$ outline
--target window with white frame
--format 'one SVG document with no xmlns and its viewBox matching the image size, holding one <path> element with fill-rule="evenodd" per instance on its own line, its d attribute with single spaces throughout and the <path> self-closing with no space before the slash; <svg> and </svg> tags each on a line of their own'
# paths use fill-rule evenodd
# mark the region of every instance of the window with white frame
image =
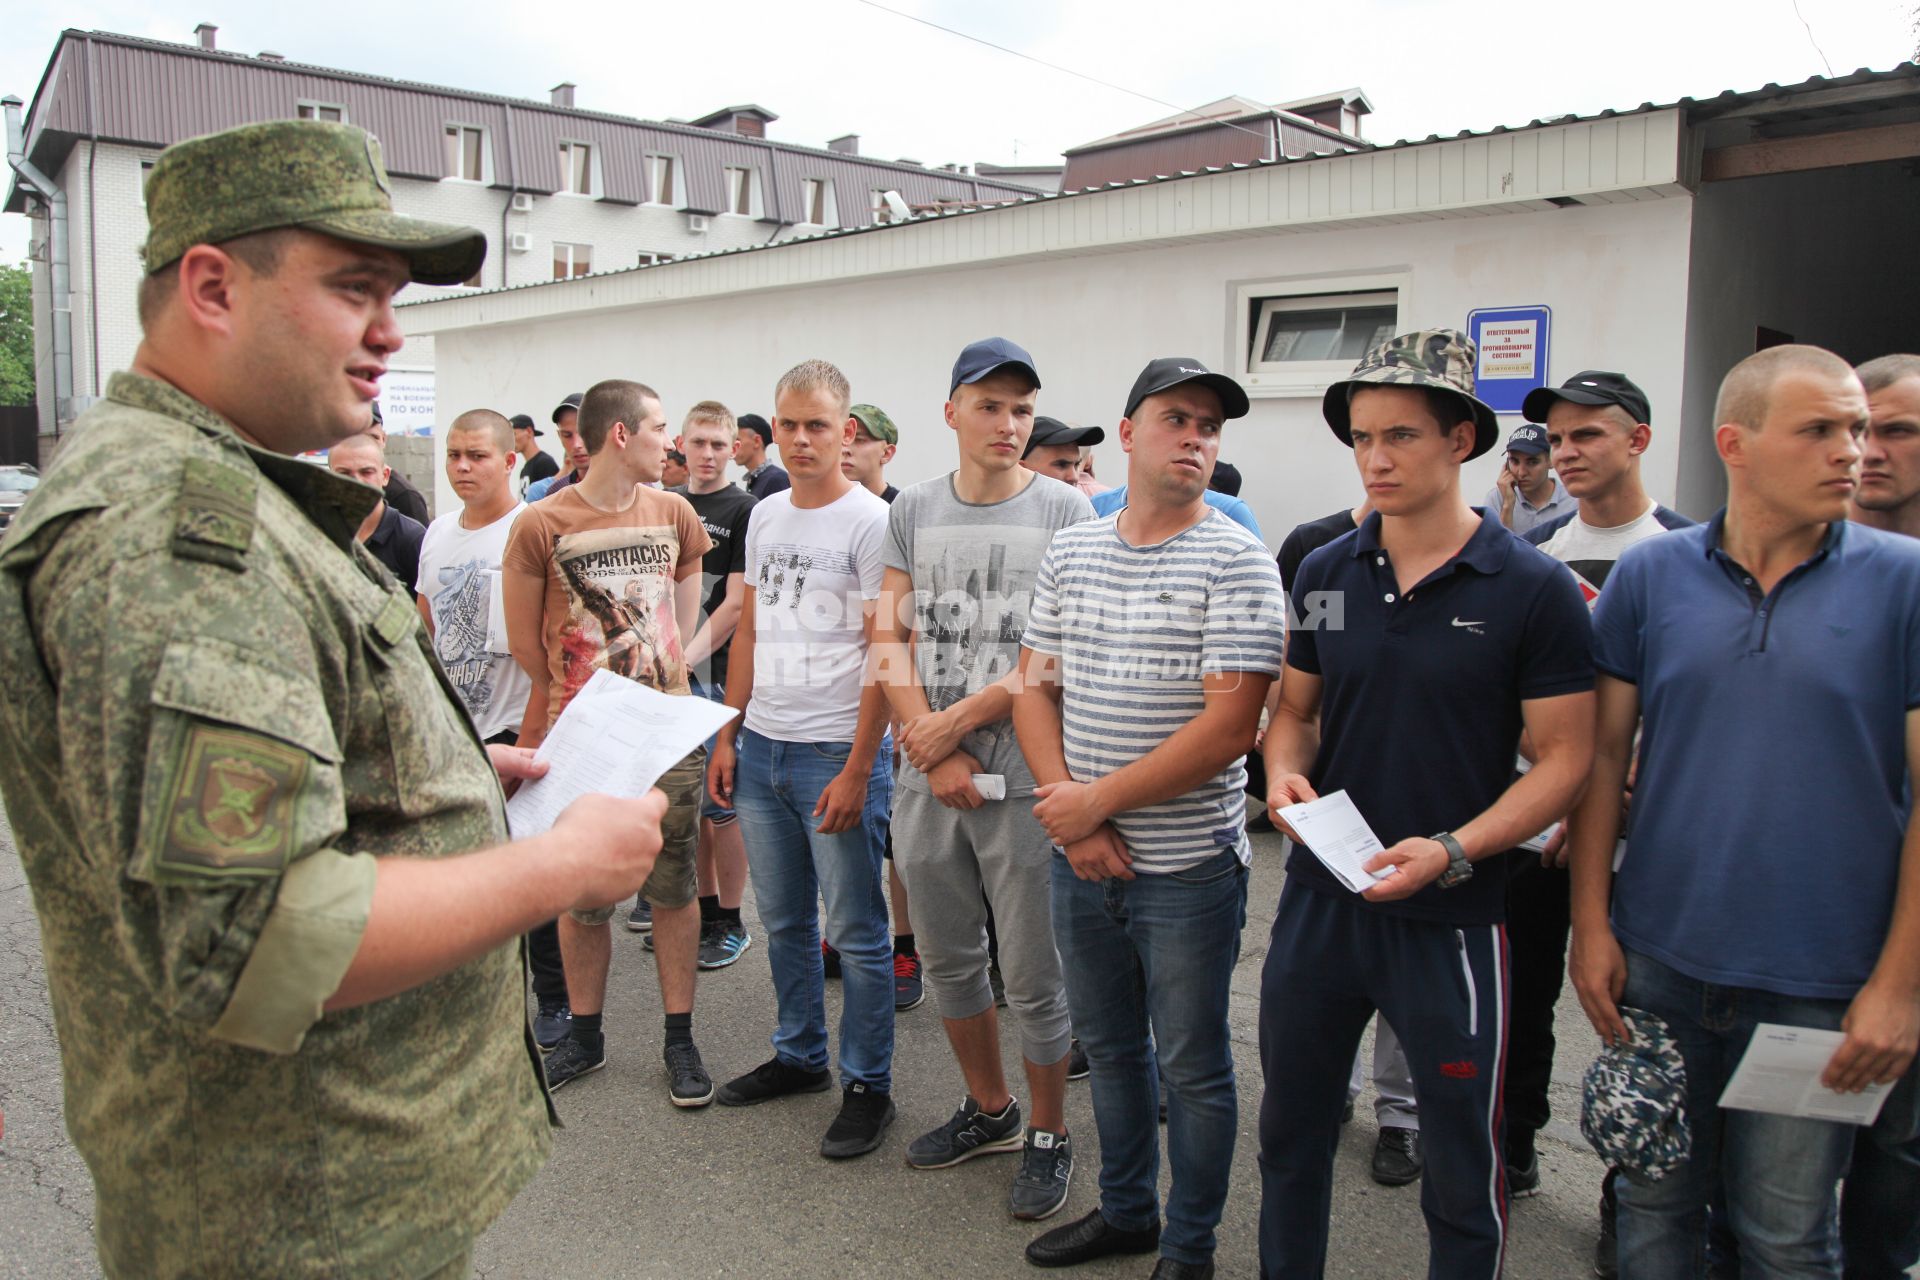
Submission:
<svg viewBox="0 0 1920 1280">
<path fill-rule="evenodd" d="M 647 157 L 649 184 L 648 199 L 646 203 L 673 208 L 683 207 L 683 201 L 680 189 L 677 157 L 663 154 L 652 154 Z"/>
<path fill-rule="evenodd" d="M 1345 376 L 1365 353 L 1400 331 L 1400 314 L 1407 283 L 1404 273 L 1314 278 L 1238 285 L 1234 290 L 1236 376 L 1252 395 L 1313 395 Z"/>
<path fill-rule="evenodd" d="M 639 266 L 649 266 L 674 261 L 674 255 L 670 253 L 650 251 L 639 251 L 637 257 Z"/>
<path fill-rule="evenodd" d="M 829 179 L 807 179 L 802 181 L 802 213 L 805 224 L 821 226 L 839 226 L 833 182 Z"/>
<path fill-rule="evenodd" d="M 736 216 L 761 217 L 761 204 L 759 174 L 753 167 L 730 167 L 724 169 L 726 207 L 724 213 Z"/>
<path fill-rule="evenodd" d="M 593 149 L 591 145 L 575 141 L 560 141 L 559 146 L 561 177 L 560 190 L 565 193 L 590 196 L 597 193 Z"/>
<path fill-rule="evenodd" d="M 306 100 L 302 100 L 297 103 L 297 118 L 303 120 L 313 120 L 326 122 L 347 123 L 348 118 L 345 106 L 341 104 Z"/>
<path fill-rule="evenodd" d="M 592 270 L 592 245 L 556 241 L 553 245 L 553 279 L 560 280 L 586 275 Z"/>
<path fill-rule="evenodd" d="M 483 182 L 487 180 L 487 150 L 485 144 L 485 130 L 481 127 L 459 124 L 447 124 L 444 136 L 446 172 L 448 178 L 462 181 Z"/>
</svg>

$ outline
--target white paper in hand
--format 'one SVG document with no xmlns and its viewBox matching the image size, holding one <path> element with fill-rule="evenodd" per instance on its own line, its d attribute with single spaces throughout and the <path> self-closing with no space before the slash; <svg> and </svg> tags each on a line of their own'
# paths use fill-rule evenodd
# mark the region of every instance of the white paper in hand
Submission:
<svg viewBox="0 0 1920 1280">
<path fill-rule="evenodd" d="M 1822 1073 L 1845 1038 L 1842 1032 L 1765 1023 L 1757 1025 L 1748 1047 L 1721 1097 L 1720 1106 L 1858 1125 L 1873 1123 L 1893 1085 L 1872 1083 L 1861 1093 L 1837 1093 L 1820 1082 Z"/>
<path fill-rule="evenodd" d="M 1312 854 L 1345 885 L 1356 892 L 1361 892 L 1394 873 L 1391 869 L 1375 872 L 1364 871 L 1362 864 L 1385 848 L 1351 800 L 1347 792 L 1343 789 L 1314 800 L 1286 807 L 1277 811 L 1278 816 L 1295 831 Z"/>
<path fill-rule="evenodd" d="M 550 766 L 547 775 L 522 785 L 506 806 L 511 833 L 517 840 L 547 831 L 567 805 L 584 794 L 597 793 L 626 798 L 643 797 L 664 773 L 738 714 L 733 709 L 699 697 L 667 695 L 602 669 L 572 698 L 535 755 Z"/>
</svg>

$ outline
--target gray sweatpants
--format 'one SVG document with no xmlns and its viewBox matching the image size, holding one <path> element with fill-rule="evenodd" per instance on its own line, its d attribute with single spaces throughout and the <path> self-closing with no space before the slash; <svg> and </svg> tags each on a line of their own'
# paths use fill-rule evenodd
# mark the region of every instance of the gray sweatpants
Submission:
<svg viewBox="0 0 1920 1280">
<path fill-rule="evenodd" d="M 992 904 L 1008 1006 L 1016 1016 L 1024 1059 L 1039 1065 L 1052 1065 L 1068 1053 L 1071 1031 L 1061 967 L 1052 932 L 1050 900 L 1050 845 L 1044 829 L 1033 815 L 1030 795 L 989 802 L 974 810 L 949 809 L 928 793 L 902 788 L 896 792 L 891 825 L 895 865 L 908 890 L 925 982 L 933 991 L 944 1019 L 970 1019 L 994 1006 L 989 979 L 985 900 Z"/>
</svg>

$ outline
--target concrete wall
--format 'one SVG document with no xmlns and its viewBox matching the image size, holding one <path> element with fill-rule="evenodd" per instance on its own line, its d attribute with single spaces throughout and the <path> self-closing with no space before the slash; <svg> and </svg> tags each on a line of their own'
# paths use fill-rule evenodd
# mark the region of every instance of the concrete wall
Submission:
<svg viewBox="0 0 1920 1280">
<path fill-rule="evenodd" d="M 1912 282 L 1920 278 L 1920 237 L 1914 234 L 1920 211 L 1920 182 L 1906 161 L 1707 183 L 1695 199 L 1688 290 L 1692 303 L 1686 330 L 1683 412 L 1687 439 L 1680 458 L 1678 494 L 1681 511 L 1697 517 L 1709 514 L 1725 501 L 1725 480 L 1712 443 L 1713 406 L 1719 383 L 1730 366 L 1754 352 L 1758 325 L 1791 334 L 1796 341 L 1827 347 L 1855 363 L 1894 351 L 1920 352 L 1920 315 L 1911 304 Z"/>
<path fill-rule="evenodd" d="M 847 371 L 856 397 L 885 407 L 904 433 L 888 478 L 903 485 L 950 470 L 954 453 L 940 414 L 952 359 L 965 341 L 997 332 L 1028 345 L 1042 368 L 1041 411 L 1067 420 L 1115 426 L 1133 378 L 1147 358 L 1178 353 L 1226 368 L 1235 282 L 1406 270 L 1412 281 L 1401 302 L 1401 327 L 1460 326 L 1474 307 L 1545 303 L 1554 309 L 1551 375 L 1556 381 L 1588 366 L 1627 370 L 1649 391 L 1657 433 L 1645 467 L 1648 486 L 1664 502 L 1674 497 L 1678 454 L 1674 414 L 1680 398 L 1691 202 L 1672 199 L 1298 234 L 1280 233 L 1045 261 L 1042 265 L 986 266 L 632 308 L 600 315 L 441 331 L 436 338 L 437 395 L 442 419 L 479 406 L 534 413 L 602 377 L 636 377 L 661 390 L 671 422 L 698 398 L 718 398 L 738 412 L 767 411 L 779 373 L 808 356 L 831 358 Z M 1292 526 L 1360 498 L 1351 456 L 1326 430 L 1316 395 L 1257 399 L 1251 415 L 1227 428 L 1222 456 L 1244 472 L 1245 490 L 1272 545 Z M 1111 436 L 1098 452 L 1098 474 L 1109 485 L 1125 479 L 1125 457 Z M 1469 468 L 1467 496 L 1476 503 L 1491 484 L 1497 460 L 1488 456 Z"/>
</svg>

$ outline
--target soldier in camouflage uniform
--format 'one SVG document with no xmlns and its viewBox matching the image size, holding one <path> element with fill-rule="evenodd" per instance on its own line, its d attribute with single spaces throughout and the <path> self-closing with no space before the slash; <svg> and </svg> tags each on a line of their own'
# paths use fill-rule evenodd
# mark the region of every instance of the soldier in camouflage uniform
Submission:
<svg viewBox="0 0 1920 1280">
<path fill-rule="evenodd" d="M 142 348 L 81 423 L 0 545 L 0 785 L 38 911 L 61 1053 L 69 1129 L 95 1180 L 99 1254 L 109 1276 L 410 1277 L 465 1274 L 473 1239 L 541 1165 L 549 1120 L 513 940 L 537 922 L 631 894 L 652 869 L 664 799 L 583 799 L 548 834 L 509 845 L 497 773 L 531 776 L 525 756 L 489 758 L 430 656 L 413 602 L 353 537 L 379 493 L 290 456 L 364 431 L 386 358 L 402 344 L 390 298 L 408 279 L 445 284 L 471 277 L 486 252 L 480 232 L 394 216 L 375 141 L 347 126 L 282 121 L 170 147 L 148 180 Z"/>
</svg>

